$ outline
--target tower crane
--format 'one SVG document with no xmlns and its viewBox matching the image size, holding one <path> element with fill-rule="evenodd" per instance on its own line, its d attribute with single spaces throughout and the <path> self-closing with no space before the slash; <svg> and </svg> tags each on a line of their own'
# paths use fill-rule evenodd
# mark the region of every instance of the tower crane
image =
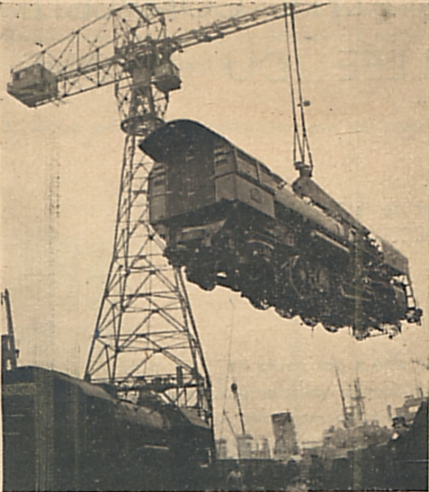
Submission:
<svg viewBox="0 0 429 492">
<path fill-rule="evenodd" d="M 237 405 L 240 421 L 242 433 L 243 436 L 246 435 L 246 431 L 245 427 L 244 418 L 241 406 L 241 404 L 238 391 L 238 386 L 236 383 L 232 383 L 231 386 L 231 390 L 232 392 Z"/>
<path fill-rule="evenodd" d="M 224 408 L 223 411 L 223 415 L 225 418 L 232 434 L 236 443 L 238 455 L 239 460 L 241 458 L 240 454 L 240 450 L 239 441 L 238 437 L 236 433 L 229 417 L 228 414 Z"/>
<path fill-rule="evenodd" d="M 281 4 L 258 9 L 242 15 L 228 18 L 172 36 L 167 33 L 167 18 L 175 13 L 163 10 L 167 4 L 158 5 L 149 3 L 139 5 L 129 4 L 113 10 L 81 27 L 23 62 L 11 71 L 11 81 L 7 87 L 8 93 L 30 108 L 63 101 L 70 97 L 113 84 L 125 139 L 117 210 L 113 252 L 85 370 L 85 379 L 97 383 L 107 383 L 114 386 L 117 392 L 126 394 L 148 388 L 163 394 L 170 402 L 196 411 L 207 423 L 212 424 L 211 384 L 190 303 L 180 269 L 169 266 L 162 254 L 163 244 L 150 225 L 147 203 L 148 174 L 154 162 L 137 150 L 137 142 L 162 124 L 167 109 L 170 93 L 181 88 L 179 68 L 172 60 L 172 55 L 197 45 L 214 41 L 239 32 L 322 6 L 318 4 L 294 6 Z"/>
<path fill-rule="evenodd" d="M 241 403 L 238 390 L 238 386 L 235 382 L 232 383 L 230 388 L 235 400 L 237 406 L 241 429 L 241 434 L 236 433 L 229 417 L 225 409 L 223 411 L 223 415 L 227 422 L 236 443 L 238 456 L 239 460 L 243 458 L 251 458 L 252 453 L 251 446 L 252 436 L 246 433 L 244 417 L 242 410 Z"/>
</svg>

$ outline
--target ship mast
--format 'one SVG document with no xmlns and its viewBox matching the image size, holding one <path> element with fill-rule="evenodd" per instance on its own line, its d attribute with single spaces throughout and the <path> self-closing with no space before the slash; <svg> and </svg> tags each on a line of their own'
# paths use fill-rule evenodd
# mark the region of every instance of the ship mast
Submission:
<svg viewBox="0 0 429 492">
<path fill-rule="evenodd" d="M 346 405 L 345 399 L 338 370 L 339 369 L 335 368 L 336 375 L 341 398 L 343 414 L 344 418 L 344 425 L 347 429 L 351 427 L 353 423 L 352 420 L 350 412 Z"/>
<path fill-rule="evenodd" d="M 6 289 L 1 295 L 1 304 L 5 306 L 6 321 L 7 327 L 7 334 L 2 335 L 1 339 L 2 353 L 2 373 L 9 369 L 17 369 L 17 360 L 19 352 L 16 348 L 15 341 L 13 321 L 10 298 L 8 289 Z"/>
<path fill-rule="evenodd" d="M 362 424 L 366 419 L 366 415 L 364 401 L 364 397 L 361 390 L 359 376 L 354 381 L 355 396 L 352 397 L 352 400 L 355 402 L 354 409 L 356 413 L 357 421 Z"/>
</svg>

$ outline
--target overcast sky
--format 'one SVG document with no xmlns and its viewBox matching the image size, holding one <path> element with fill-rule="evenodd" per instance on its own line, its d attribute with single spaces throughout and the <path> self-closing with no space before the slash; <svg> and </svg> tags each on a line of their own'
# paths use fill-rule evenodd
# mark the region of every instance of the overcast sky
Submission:
<svg viewBox="0 0 429 492">
<path fill-rule="evenodd" d="M 84 4 L 1 4 L 0 106 L 1 110 L 1 288 L 11 292 L 21 364 L 37 364 L 82 377 L 111 255 L 123 140 L 111 86 L 68 99 L 64 104 L 30 109 L 5 94 L 10 69 L 38 49 L 35 43 L 50 44 L 112 7 L 108 5 Z M 297 17 L 297 27 L 304 95 L 311 103 L 306 114 L 317 182 L 369 228 L 399 248 L 409 259 L 416 296 L 421 307 L 429 314 L 429 195 L 428 191 L 429 171 L 429 6 L 424 4 L 344 5 L 331 5 Z M 221 423 L 222 410 L 225 404 L 238 431 L 239 427 L 228 386 L 233 380 L 238 383 L 248 432 L 271 437 L 270 413 L 291 410 L 301 441 L 319 439 L 323 430 L 341 419 L 341 405 L 333 367 L 339 366 L 345 392 L 358 374 L 364 394 L 368 418 L 388 424 L 386 405 L 399 406 L 407 394 L 416 393 L 418 385 L 427 390 L 427 370 L 410 362 L 412 358 L 428 361 L 427 318 L 420 327 L 412 325 L 392 341 L 384 337 L 356 342 L 346 330 L 330 335 L 319 326 L 313 331 L 296 320 L 282 320 L 271 310 L 259 312 L 237 294 L 220 287 L 209 294 L 190 284 L 188 288 L 213 383 L 217 435 L 232 440 L 226 425 Z M 184 118 L 198 120 L 259 159 L 290 182 L 296 177 L 292 162 L 292 131 L 284 23 L 276 22 L 174 55 L 183 77 L 182 90 L 172 94 L 167 119 Z M 48 192 L 54 176 L 59 175 L 59 217 L 50 217 Z"/>
</svg>

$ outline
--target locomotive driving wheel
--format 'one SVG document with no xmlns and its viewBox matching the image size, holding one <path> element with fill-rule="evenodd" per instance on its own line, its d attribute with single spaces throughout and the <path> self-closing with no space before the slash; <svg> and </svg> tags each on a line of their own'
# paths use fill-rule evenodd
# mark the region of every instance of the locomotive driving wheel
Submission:
<svg viewBox="0 0 429 492">
<path fill-rule="evenodd" d="M 317 289 L 320 294 L 329 294 L 331 290 L 331 275 L 328 268 L 320 264 L 316 269 L 314 279 L 315 285 Z"/>
<path fill-rule="evenodd" d="M 240 279 L 240 288 L 243 297 L 248 298 L 252 305 L 258 309 L 265 310 L 273 305 L 272 296 L 275 275 L 272 261 L 272 257 L 274 246 L 267 241 L 253 237 L 248 237 L 242 248 L 242 260 L 239 271 Z"/>
<path fill-rule="evenodd" d="M 214 289 L 216 285 L 216 278 L 214 272 L 210 271 L 206 269 L 200 269 L 187 267 L 186 270 L 186 275 L 189 282 L 195 283 L 200 286 L 203 290 L 210 291 Z"/>
<path fill-rule="evenodd" d="M 250 282 L 248 277 L 246 279 L 242 288 L 241 287 L 242 296 L 248 298 L 251 304 L 256 308 L 262 310 L 266 310 L 273 305 L 272 304 L 269 299 L 270 293 L 269 283 L 266 278 L 259 277 L 259 281 L 255 280 Z"/>
<path fill-rule="evenodd" d="M 247 298 L 256 309 L 267 310 L 272 304 L 269 300 L 272 289 L 274 274 L 271 264 L 267 261 L 261 260 L 262 261 L 252 263 L 241 268 L 240 273 L 240 280 L 242 295 Z"/>
<path fill-rule="evenodd" d="M 293 258 L 289 264 L 289 276 L 290 284 L 297 295 L 301 300 L 310 298 L 313 289 L 312 280 L 312 270 L 309 261 L 303 259 L 298 255 Z"/>
<path fill-rule="evenodd" d="M 292 319 L 297 314 L 294 310 L 293 308 L 289 308 L 279 307 L 277 306 L 275 309 L 276 313 L 280 315 L 282 317 L 288 319 Z"/>
</svg>

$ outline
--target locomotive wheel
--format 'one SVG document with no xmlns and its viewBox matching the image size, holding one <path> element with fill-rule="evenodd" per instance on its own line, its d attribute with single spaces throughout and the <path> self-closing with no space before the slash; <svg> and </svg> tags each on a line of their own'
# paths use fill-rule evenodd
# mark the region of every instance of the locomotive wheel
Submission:
<svg viewBox="0 0 429 492">
<path fill-rule="evenodd" d="M 214 289 L 216 285 L 215 274 L 214 276 L 213 272 L 201 270 L 197 272 L 191 269 L 186 269 L 186 275 L 189 282 L 195 283 L 200 286 L 203 290 L 210 291 Z"/>
<path fill-rule="evenodd" d="M 240 277 L 240 287 L 244 295 L 250 298 L 262 299 L 268 297 L 269 293 L 273 290 L 274 282 L 274 272 L 272 266 L 268 261 L 263 260 L 254 263 L 241 265 L 239 273 Z"/>
<path fill-rule="evenodd" d="M 363 324 L 361 323 L 359 324 L 354 324 L 352 327 L 352 331 L 353 335 L 356 340 L 360 341 L 364 340 L 370 336 L 369 328 Z"/>
<path fill-rule="evenodd" d="M 248 298 L 251 304 L 256 308 L 262 310 L 266 310 L 273 304 L 268 301 L 268 296 L 271 289 L 270 278 L 271 277 L 267 276 L 259 277 L 258 280 L 250 280 L 248 276 L 241 282 L 241 286 L 242 296 Z"/>
<path fill-rule="evenodd" d="M 292 319 L 297 313 L 291 308 L 287 309 L 279 307 L 276 307 L 275 310 L 277 314 L 278 314 L 282 317 L 288 319 Z"/>
<path fill-rule="evenodd" d="M 260 299 L 248 297 L 249 300 L 252 305 L 253 306 L 257 309 L 262 310 L 266 310 L 270 308 L 271 306 L 267 300 L 265 299 Z"/>
<path fill-rule="evenodd" d="M 296 293 L 300 299 L 307 299 L 311 297 L 312 290 L 311 271 L 311 267 L 308 261 L 302 260 L 299 256 L 295 256 L 292 260 L 289 267 L 290 279 L 290 283 Z"/>
<path fill-rule="evenodd" d="M 334 333 L 338 332 L 339 329 L 340 328 L 335 326 L 323 323 L 322 324 L 322 325 L 326 331 L 331 332 L 329 333 Z"/>
<path fill-rule="evenodd" d="M 246 282 L 245 287 L 246 288 L 242 288 L 242 296 L 247 298 L 254 307 L 261 310 L 266 310 L 273 305 L 268 301 L 268 291 L 263 288 L 264 283 L 252 283 Z"/>
<path fill-rule="evenodd" d="M 302 322 L 308 326 L 312 327 L 312 328 L 316 326 L 318 322 L 315 318 L 303 316 L 304 315 L 300 315 Z"/>
<path fill-rule="evenodd" d="M 315 277 L 315 280 L 319 293 L 324 294 L 329 294 L 331 290 L 331 276 L 328 268 L 324 266 L 320 266 L 317 270 Z"/>
</svg>

